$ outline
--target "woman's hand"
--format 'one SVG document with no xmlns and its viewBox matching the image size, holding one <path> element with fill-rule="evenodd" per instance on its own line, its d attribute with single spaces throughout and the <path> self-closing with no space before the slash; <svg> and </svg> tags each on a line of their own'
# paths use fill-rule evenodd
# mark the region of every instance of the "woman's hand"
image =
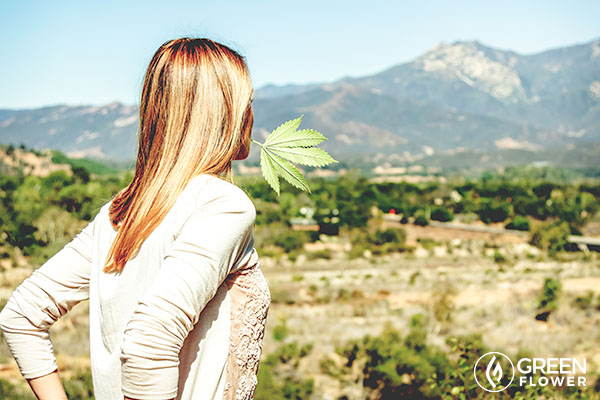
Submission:
<svg viewBox="0 0 600 400">
<path fill-rule="evenodd" d="M 38 400 L 68 400 L 61 381 L 60 380 L 57 369 L 51 373 L 47 375 L 27 380 Z"/>
</svg>

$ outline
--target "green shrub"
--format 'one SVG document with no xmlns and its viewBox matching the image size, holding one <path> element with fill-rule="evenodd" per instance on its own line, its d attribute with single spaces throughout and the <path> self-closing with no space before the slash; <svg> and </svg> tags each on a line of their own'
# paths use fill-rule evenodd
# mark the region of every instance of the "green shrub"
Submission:
<svg viewBox="0 0 600 400">
<path fill-rule="evenodd" d="M 322 259 L 326 259 L 328 260 L 332 258 L 332 255 L 330 249 L 326 248 L 324 249 L 315 251 L 307 253 L 307 256 L 308 260 Z"/>
<path fill-rule="evenodd" d="M 530 222 L 528 218 L 524 216 L 516 215 L 505 227 L 506 229 L 510 229 L 522 231 L 529 231 L 530 229 Z"/>
<path fill-rule="evenodd" d="M 288 260 L 291 262 L 296 262 L 298 258 L 298 257 L 301 253 L 301 250 L 297 249 L 294 249 L 287 253 Z"/>
<path fill-rule="evenodd" d="M 68 380 L 63 382 L 64 387 L 66 393 L 69 400 L 89 400 L 94 399 L 93 390 L 93 385 L 91 373 L 90 369 L 86 369 L 77 373 L 75 376 Z"/>
<path fill-rule="evenodd" d="M 427 333 L 422 315 L 415 315 L 411 320 L 409 332 L 406 337 L 402 337 L 400 333 L 388 325 L 382 334 L 374 337 L 368 335 L 361 340 L 352 341 L 337 350 L 346 360 L 346 366 L 350 367 L 356 362 L 360 363 L 363 374 L 363 385 L 367 391 L 367 398 L 391 399 L 400 398 L 427 398 L 442 394 L 439 390 L 431 390 L 431 385 L 427 384 L 428 378 L 437 373 L 445 375 L 450 368 L 450 363 L 447 357 L 438 349 L 427 347 L 426 342 Z"/>
<path fill-rule="evenodd" d="M 282 256 L 282 250 L 278 247 L 276 247 L 272 246 L 274 247 L 269 247 L 263 248 L 259 247 L 258 246 L 257 251 L 260 257 L 278 258 Z M 290 255 L 294 252 L 292 252 L 288 254 L 288 258 Z"/>
<path fill-rule="evenodd" d="M 530 243 L 537 247 L 548 251 L 550 255 L 555 255 L 557 252 L 565 250 L 568 244 L 568 239 L 570 232 L 568 224 L 564 222 L 547 223 L 541 225 L 534 229 L 531 235 Z"/>
<path fill-rule="evenodd" d="M 493 255 L 494 262 L 500 264 L 506 263 L 508 261 L 506 257 L 501 253 L 497 250 L 496 250 Z"/>
<path fill-rule="evenodd" d="M 455 288 L 449 282 L 440 282 L 436 284 L 435 289 L 432 294 L 432 302 L 431 304 L 433 316 L 435 320 L 441 323 L 448 323 L 452 321 L 454 308 L 455 308 L 454 299 L 456 292 Z"/>
<path fill-rule="evenodd" d="M 415 215 L 414 224 L 417 225 L 422 226 L 426 226 L 429 224 L 429 220 L 426 215 L 426 214 L 423 210 L 419 210 Z"/>
<path fill-rule="evenodd" d="M 285 304 L 289 305 L 297 303 L 296 302 L 296 300 L 291 292 L 285 289 L 276 289 L 271 291 L 271 303 L 276 304 Z"/>
<path fill-rule="evenodd" d="M 30 390 L 26 390 L 19 388 L 11 383 L 0 378 L 0 399 L 5 400 L 34 400 L 36 398 Z"/>
<path fill-rule="evenodd" d="M 303 248 L 304 244 L 308 242 L 308 236 L 306 232 L 298 231 L 288 231 L 274 238 L 274 244 L 280 247 L 287 253 L 291 252 L 293 250 L 299 250 Z"/>
<path fill-rule="evenodd" d="M 353 244 L 348 254 L 348 258 L 350 259 L 354 259 L 363 257 L 364 253 L 367 249 L 362 245 L 355 244 L 354 246 Z"/>
<path fill-rule="evenodd" d="M 431 250 L 439 243 L 434 240 L 430 238 L 417 238 L 417 242 L 426 250 Z"/>
<path fill-rule="evenodd" d="M 591 291 L 587 291 L 585 295 L 578 296 L 574 298 L 573 302 L 573 306 L 579 309 L 584 310 L 588 310 L 594 307 L 594 292 L 590 290 Z"/>
<path fill-rule="evenodd" d="M 336 363 L 330 359 L 322 360 L 320 366 L 322 372 L 343 382 L 351 381 L 362 382 L 364 389 L 363 398 L 387 400 L 404 398 L 457 400 L 468 399 L 524 399 L 535 398 L 586 399 L 595 398 L 590 388 L 582 387 L 524 386 L 512 385 L 507 388 L 500 397 L 490 396 L 477 385 L 473 378 L 474 366 L 479 358 L 489 351 L 483 342 L 480 334 L 447 337 L 446 342 L 449 349 L 447 353 L 435 346 L 427 344 L 427 330 L 425 318 L 420 313 L 412 316 L 407 335 L 403 336 L 400 332 L 388 325 L 380 335 L 374 336 L 368 335 L 361 339 L 354 339 L 335 349 L 336 353 L 343 357 L 345 364 L 336 369 Z M 509 355 L 513 360 L 533 356 L 521 351 L 515 356 Z M 502 383 L 508 385 L 511 375 L 507 369 L 503 374 Z M 353 369 L 360 371 L 360 376 L 356 377 L 350 373 Z M 532 376 L 538 378 L 542 375 L 538 372 Z M 516 373 L 515 380 L 519 381 L 520 375 Z M 358 368 L 351 368 L 358 363 Z"/>
<path fill-rule="evenodd" d="M 273 328 L 273 336 L 274 340 L 281 342 L 282 341 L 286 338 L 289 332 L 289 329 L 288 329 L 286 320 L 281 320 L 280 323 Z"/>
<path fill-rule="evenodd" d="M 548 317 L 552 311 L 556 310 L 558 306 L 558 299 L 562 290 L 562 286 L 561 282 L 557 279 L 553 278 L 546 278 L 539 299 L 538 309 L 539 313 L 536 315 L 536 319 L 544 321 L 547 321 Z"/>
<path fill-rule="evenodd" d="M 282 400 L 286 399 L 297 400 L 309 399 L 314 391 L 314 380 L 311 378 L 307 379 L 303 379 L 297 375 L 297 368 L 280 368 L 289 364 L 296 365 L 299 358 L 306 356 L 312 350 L 312 344 L 305 345 L 299 348 L 297 343 L 293 342 L 279 347 L 275 352 L 268 355 L 264 360 L 260 362 L 257 375 L 258 383 L 254 395 L 254 400 Z"/>
<path fill-rule="evenodd" d="M 419 271 L 415 271 L 417 272 L 412 273 L 409 279 L 409 285 L 413 286 L 416 282 L 417 278 L 418 278 L 422 275 L 421 274 Z"/>
<path fill-rule="evenodd" d="M 378 229 L 373 233 L 363 233 L 355 237 L 352 241 L 353 246 L 348 255 L 350 259 L 358 258 L 363 256 L 365 250 L 370 250 L 372 254 L 376 256 L 396 252 L 402 252 L 407 250 L 405 243 L 406 241 L 406 230 L 399 228 L 390 228 L 383 230 Z"/>
<path fill-rule="evenodd" d="M 389 228 L 384 230 L 377 230 L 374 235 L 369 239 L 370 243 L 378 245 L 382 245 L 390 243 L 395 243 L 404 244 L 406 240 L 406 231 L 403 229 L 393 228 Z"/>
<path fill-rule="evenodd" d="M 476 211 L 480 218 L 484 223 L 501 222 L 505 221 L 509 216 L 511 212 L 511 209 L 509 204 L 502 200 L 486 198 L 482 198 L 480 202 L 479 209 Z"/>
<path fill-rule="evenodd" d="M 319 362 L 319 369 L 322 374 L 325 374 L 335 378 L 341 378 L 341 368 L 337 366 L 334 360 L 330 357 L 323 357 Z"/>
<path fill-rule="evenodd" d="M 453 220 L 454 218 L 454 214 L 449 210 L 443 207 L 435 207 L 431 212 L 431 214 L 430 219 L 442 222 L 448 222 Z"/>
</svg>

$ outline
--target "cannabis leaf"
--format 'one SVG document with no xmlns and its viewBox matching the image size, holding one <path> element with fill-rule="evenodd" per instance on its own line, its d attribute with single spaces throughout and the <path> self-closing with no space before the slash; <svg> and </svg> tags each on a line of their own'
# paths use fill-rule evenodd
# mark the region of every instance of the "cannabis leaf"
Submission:
<svg viewBox="0 0 600 400">
<path fill-rule="evenodd" d="M 314 146 L 328 139 L 320 133 L 311 129 L 297 130 L 303 117 L 285 122 L 275 129 L 262 144 L 254 140 L 251 141 L 261 147 L 260 166 L 264 178 L 279 196 L 280 190 L 279 175 L 293 186 L 299 189 L 310 192 L 310 189 L 306 180 L 299 170 L 292 163 L 300 164 L 314 167 L 318 167 L 337 162 L 325 151 Z"/>
</svg>

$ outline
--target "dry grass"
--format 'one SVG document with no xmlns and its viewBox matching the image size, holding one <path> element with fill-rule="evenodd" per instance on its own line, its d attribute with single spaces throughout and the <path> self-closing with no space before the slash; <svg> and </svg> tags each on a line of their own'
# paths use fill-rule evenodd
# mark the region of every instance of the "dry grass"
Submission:
<svg viewBox="0 0 600 400">
<path fill-rule="evenodd" d="M 346 260 L 343 245 L 331 260 L 299 258 L 295 264 L 285 259 L 261 259 L 261 266 L 270 285 L 273 299 L 268 319 L 263 354 L 268 354 L 280 344 L 273 337 L 273 328 L 285 320 L 288 333 L 284 340 L 314 344 L 313 350 L 298 366 L 298 373 L 315 378 L 315 399 L 336 398 L 341 384 L 319 371 L 321 359 L 334 356 L 334 349 L 348 340 L 371 334 L 378 334 L 387 322 L 399 329 L 406 329 L 411 315 L 423 312 L 429 322 L 429 342 L 444 347 L 447 336 L 479 332 L 489 348 L 514 354 L 525 348 L 537 357 L 586 357 L 591 370 L 596 370 L 600 363 L 600 310 L 574 307 L 574 298 L 591 292 L 600 296 L 600 254 L 570 254 L 558 260 L 548 258 L 524 243 L 505 243 L 497 245 L 475 240 L 439 242 L 429 249 L 420 248 L 413 254 L 395 254 L 375 259 Z M 67 375 L 89 364 L 87 303 L 79 305 L 53 327 L 52 336 L 61 369 Z M 550 315 L 548 323 L 535 320 L 538 298 L 545 278 L 551 276 L 560 279 L 563 285 L 558 310 Z M 16 268 L 2 272 L 0 297 L 6 300 L 12 288 L 31 272 L 23 268 Z M 15 380 L 19 375 L 3 341 L 0 345 L 0 378 Z M 500 263 L 493 260 L 497 251 L 506 259 Z"/>
</svg>

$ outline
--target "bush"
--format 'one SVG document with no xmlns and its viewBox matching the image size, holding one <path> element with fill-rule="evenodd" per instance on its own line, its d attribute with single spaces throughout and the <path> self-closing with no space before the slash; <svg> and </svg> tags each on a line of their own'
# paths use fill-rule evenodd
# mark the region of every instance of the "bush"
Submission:
<svg viewBox="0 0 600 400">
<path fill-rule="evenodd" d="M 382 245 L 392 243 L 404 244 L 406 240 L 406 230 L 402 229 L 389 228 L 384 230 L 377 230 L 374 235 L 370 238 L 370 242 L 377 245 Z"/>
<path fill-rule="evenodd" d="M 285 304 L 290 305 L 296 303 L 296 300 L 293 294 L 289 291 L 285 289 L 276 289 L 271 291 L 271 304 Z"/>
<path fill-rule="evenodd" d="M 380 335 L 351 340 L 343 346 L 336 348 L 336 353 L 344 358 L 345 364 L 336 369 L 336 364 L 333 360 L 321 362 L 321 371 L 343 382 L 362 382 L 365 391 L 361 398 L 388 400 L 404 398 L 411 399 L 442 399 L 447 400 L 513 398 L 523 399 L 530 398 L 553 398 L 570 399 L 593 398 L 593 389 L 586 387 L 523 386 L 513 385 L 507 388 L 501 397 L 489 396 L 482 391 L 473 379 L 474 366 L 479 358 L 489 351 L 483 342 L 480 334 L 476 334 L 447 338 L 448 353 L 444 353 L 436 346 L 427 344 L 427 329 L 423 315 L 417 314 L 411 318 L 408 335 L 404 336 L 398 331 L 388 325 Z M 506 369 L 503 373 L 502 384 L 508 385 L 511 374 Z M 509 355 L 513 360 L 533 356 L 522 351 L 514 357 Z M 358 371 L 359 376 L 352 375 L 352 371 Z M 533 378 L 539 378 L 542 374 L 536 373 Z M 520 375 L 516 374 L 515 381 L 519 381 Z M 351 368 L 357 363 L 359 368 Z M 478 373 L 486 374 L 484 369 Z"/>
<path fill-rule="evenodd" d="M 281 342 L 282 341 L 286 338 L 289 332 L 287 325 L 286 320 L 282 320 L 279 324 L 274 327 L 273 332 L 273 336 L 274 340 Z"/>
<path fill-rule="evenodd" d="M 532 232 L 530 243 L 537 247 L 548 251 L 552 255 L 556 254 L 557 252 L 565 250 L 568 244 L 568 237 L 570 234 L 570 230 L 568 224 L 564 222 L 547 223 L 539 226 Z"/>
<path fill-rule="evenodd" d="M 477 213 L 483 223 L 501 222 L 505 221 L 509 217 L 511 210 L 510 205 L 504 201 L 496 199 L 482 198 Z"/>
<path fill-rule="evenodd" d="M 448 222 L 453 220 L 454 218 L 452 211 L 442 207 L 435 207 L 431 212 L 431 214 L 430 219 L 442 222 Z"/>
<path fill-rule="evenodd" d="M 306 232 L 296 231 L 289 231 L 277 236 L 274 240 L 274 244 L 282 248 L 287 254 L 293 250 L 299 250 L 303 248 L 304 244 L 308 242 L 308 238 Z"/>
<path fill-rule="evenodd" d="M 530 229 L 530 222 L 528 218 L 527 217 L 518 215 L 513 218 L 505 227 L 506 229 L 510 229 L 522 231 L 529 231 Z"/>
<path fill-rule="evenodd" d="M 493 258 L 495 263 L 502 264 L 507 262 L 508 261 L 506 257 L 503 254 L 496 250 L 494 253 Z"/>
<path fill-rule="evenodd" d="M 309 354 L 312 349 L 312 344 L 309 343 L 299 347 L 297 342 L 290 343 L 281 345 L 275 352 L 268 355 L 264 360 L 260 362 L 257 376 L 258 380 L 258 384 L 254 396 L 254 400 L 272 400 L 287 399 L 296 400 L 309 399 L 314 391 L 314 382 L 313 378 L 305 379 L 297 376 L 297 365 L 299 359 Z"/>
<path fill-rule="evenodd" d="M 389 325 L 385 329 L 381 335 L 373 337 L 368 335 L 361 340 L 352 341 L 336 351 L 346 359 L 346 367 L 351 367 L 356 361 L 360 363 L 363 376 L 362 382 L 367 392 L 367 398 L 389 399 L 404 398 L 423 398 L 436 397 L 442 394 L 439 390 L 431 389 L 431 385 L 427 384 L 427 380 L 434 374 L 446 375 L 451 366 L 449 360 L 439 349 L 428 347 L 426 343 L 427 332 L 422 315 L 418 314 L 412 317 L 408 335 L 404 337 Z"/>
<path fill-rule="evenodd" d="M 31 391 L 26 392 L 9 382 L 4 380 L 5 379 L 0 379 L 0 398 L 4 400 L 19 400 L 30 399 L 34 400 L 36 398 Z"/>
<path fill-rule="evenodd" d="M 354 244 L 350 250 L 348 254 L 348 258 L 350 259 L 354 259 L 363 257 L 365 251 L 367 250 L 365 246 L 357 244 Z"/>
<path fill-rule="evenodd" d="M 332 258 L 331 251 L 327 248 L 325 249 L 319 250 L 307 253 L 307 259 L 309 260 L 322 259 L 326 259 L 328 260 Z"/>
<path fill-rule="evenodd" d="M 415 215 L 414 224 L 417 225 L 422 226 L 426 226 L 429 224 L 429 220 L 423 210 L 420 210 L 415 213 Z"/>
<path fill-rule="evenodd" d="M 562 285 L 560 281 L 554 278 L 546 278 L 543 286 L 541 295 L 540 295 L 538 308 L 539 312 L 536 316 L 537 320 L 547 321 L 548 317 L 552 311 L 556 310 L 558 306 L 558 298 L 560 294 L 562 289 Z"/>
<path fill-rule="evenodd" d="M 436 284 L 435 289 L 432 294 L 431 304 L 433 316 L 436 321 L 440 323 L 448 323 L 452 321 L 453 317 L 453 312 L 455 308 L 454 297 L 456 294 L 456 290 L 449 282 L 440 282 Z"/>
<path fill-rule="evenodd" d="M 94 399 L 93 390 L 93 385 L 91 373 L 90 369 L 86 369 L 86 370 L 78 372 L 75 376 L 68 380 L 64 382 L 64 386 L 68 399 L 73 400 L 89 400 Z"/>
<path fill-rule="evenodd" d="M 350 259 L 361 257 L 367 249 L 371 251 L 373 255 L 381 255 L 396 252 L 401 252 L 406 250 L 405 241 L 406 243 L 406 230 L 399 228 L 387 228 L 389 229 L 382 230 L 378 229 L 373 233 L 364 233 L 355 237 L 352 241 L 353 246 L 349 254 Z"/>
<path fill-rule="evenodd" d="M 421 247 L 425 249 L 426 250 L 432 250 L 437 244 L 438 246 L 438 242 L 430 238 L 417 238 L 417 242 L 420 243 Z"/>
<path fill-rule="evenodd" d="M 296 262 L 298 258 L 298 257 L 301 253 L 301 250 L 299 249 L 295 249 L 287 253 L 287 256 L 290 262 Z"/>
<path fill-rule="evenodd" d="M 573 301 L 573 306 L 584 311 L 593 308 L 594 304 L 594 292 L 590 290 L 585 295 L 577 296 Z"/>
</svg>

